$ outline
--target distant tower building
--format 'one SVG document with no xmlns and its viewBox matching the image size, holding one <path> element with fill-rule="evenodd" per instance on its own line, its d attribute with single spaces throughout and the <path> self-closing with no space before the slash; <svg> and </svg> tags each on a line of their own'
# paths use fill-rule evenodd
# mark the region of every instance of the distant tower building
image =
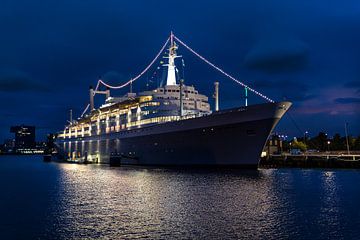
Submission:
<svg viewBox="0 0 360 240">
<path fill-rule="evenodd" d="M 13 133 L 15 133 L 15 149 L 25 149 L 34 148 L 36 147 L 35 134 L 35 127 L 33 126 L 26 126 L 23 125 L 19 126 L 13 126 L 10 128 L 10 132 Z"/>
</svg>

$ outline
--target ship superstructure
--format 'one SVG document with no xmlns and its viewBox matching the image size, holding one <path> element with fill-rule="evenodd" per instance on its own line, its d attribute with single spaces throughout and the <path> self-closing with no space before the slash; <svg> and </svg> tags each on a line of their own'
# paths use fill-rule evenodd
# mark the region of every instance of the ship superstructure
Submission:
<svg viewBox="0 0 360 240">
<path fill-rule="evenodd" d="M 193 86 L 184 84 L 184 80 L 177 77 L 177 70 L 175 62 L 178 47 L 174 40 L 173 34 L 171 33 L 166 65 L 167 69 L 166 84 L 152 90 L 135 93 L 131 92 L 121 97 L 114 97 L 110 95 L 110 89 L 102 90 L 90 88 L 89 94 L 90 100 L 89 106 L 90 110 L 89 114 L 83 116 L 76 121 L 71 121 L 58 136 L 57 143 L 59 149 L 67 160 L 109 162 L 111 156 L 115 154 L 120 156 L 122 164 L 159 165 L 243 165 L 256 166 L 261 151 L 270 132 L 282 116 L 290 106 L 289 102 L 263 104 L 236 108 L 222 111 L 218 111 L 218 83 L 215 83 L 215 112 L 211 111 L 208 97 L 200 92 Z M 105 103 L 96 109 L 94 105 L 94 97 L 96 93 L 104 94 L 106 98 Z"/>
<path fill-rule="evenodd" d="M 176 53 L 177 45 L 172 41 L 168 56 L 168 64 L 163 64 L 168 68 L 167 75 L 166 85 L 150 91 L 145 91 L 138 94 L 130 92 L 121 97 L 111 97 L 109 89 L 102 91 L 96 91 L 106 95 L 105 103 L 97 109 L 94 108 L 94 90 L 90 87 L 90 113 L 77 121 L 73 121 L 65 127 L 64 132 L 58 136 L 61 138 L 85 137 L 111 133 L 149 125 L 203 116 L 211 114 L 210 105 L 208 102 L 208 97 L 198 92 L 194 86 L 190 86 L 184 85 L 182 79 L 178 82 L 176 76 L 176 72 L 175 59 L 178 57 Z"/>
</svg>

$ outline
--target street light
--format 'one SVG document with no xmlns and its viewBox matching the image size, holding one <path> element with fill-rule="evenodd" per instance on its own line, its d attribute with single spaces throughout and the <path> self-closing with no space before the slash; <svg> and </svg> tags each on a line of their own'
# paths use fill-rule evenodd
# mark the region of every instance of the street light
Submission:
<svg viewBox="0 0 360 240">
<path fill-rule="evenodd" d="M 308 131 L 305 131 L 304 136 L 304 138 L 306 138 L 308 134 Z"/>
<path fill-rule="evenodd" d="M 329 141 L 327 141 L 328 151 L 329 152 L 330 152 L 329 147 L 331 142 Z"/>
<path fill-rule="evenodd" d="M 292 142 L 290 142 L 289 145 L 289 153 L 291 153 L 292 146 Z"/>
</svg>

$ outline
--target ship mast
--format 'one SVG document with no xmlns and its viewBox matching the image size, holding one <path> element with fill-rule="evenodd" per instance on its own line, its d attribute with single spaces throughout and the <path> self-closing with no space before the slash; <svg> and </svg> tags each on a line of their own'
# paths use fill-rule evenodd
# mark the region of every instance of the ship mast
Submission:
<svg viewBox="0 0 360 240">
<path fill-rule="evenodd" d="M 171 32 L 170 37 L 170 45 L 168 57 L 165 57 L 169 59 L 168 62 L 169 63 L 164 66 L 168 66 L 167 77 L 166 85 L 176 85 L 176 73 L 175 58 L 179 57 L 176 52 L 177 48 L 178 48 L 175 42 L 174 41 L 174 37 L 173 32 Z"/>
</svg>

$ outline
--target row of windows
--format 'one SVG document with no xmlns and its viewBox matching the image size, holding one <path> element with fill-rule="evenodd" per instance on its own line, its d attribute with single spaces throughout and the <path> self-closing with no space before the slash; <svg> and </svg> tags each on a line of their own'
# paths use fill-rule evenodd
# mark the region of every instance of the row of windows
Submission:
<svg viewBox="0 0 360 240">
<path fill-rule="evenodd" d="M 140 115 L 137 114 L 133 114 L 132 116 L 131 114 L 131 119 L 128 119 L 129 116 L 126 115 L 119 118 L 119 122 L 125 122 L 130 120 L 135 120 L 139 119 Z M 108 123 L 109 127 L 114 126 L 117 124 L 117 121 L 115 117 L 110 117 Z M 79 135 L 80 134 L 82 133 L 82 129 L 78 127 L 77 132 L 76 129 L 71 129 L 71 134 L 75 136 L 76 131 Z M 142 117 L 143 116 L 145 116 L 151 113 L 155 114 L 157 111 L 145 111 L 141 112 Z M 92 130 L 97 129 L 97 121 L 93 121 L 95 122 L 91 122 L 91 126 Z M 106 120 L 104 119 L 100 121 L 100 127 L 106 127 Z M 83 128 L 85 132 L 89 131 L 89 127 L 88 126 Z M 66 129 L 65 132 L 65 134 L 69 134 L 70 129 Z"/>
<path fill-rule="evenodd" d="M 160 123 L 180 120 L 180 116 L 160 116 L 162 117 L 158 117 L 140 120 L 126 124 L 122 124 L 120 125 L 120 129 L 130 128 L 133 127 L 145 125 L 152 123 Z M 109 126 L 108 131 L 106 131 L 106 128 L 102 127 L 99 128 L 95 127 L 91 128 L 91 134 L 88 128 L 88 131 L 84 131 L 84 136 L 94 135 L 106 132 L 112 132 L 118 130 L 113 126 Z M 74 132 L 71 133 L 71 136 L 78 136 L 82 135 L 82 131 L 77 134 Z M 66 133 L 59 136 L 65 138 L 66 136 L 70 137 L 70 135 L 68 132 L 64 132 Z M 190 118 L 194 116 L 185 116 L 187 117 L 182 117 L 185 118 Z"/>
<path fill-rule="evenodd" d="M 102 133 L 107 132 L 113 132 L 121 130 L 119 129 L 124 129 L 139 126 L 141 126 L 153 123 L 160 123 L 180 120 L 180 116 L 164 116 L 160 117 L 152 118 L 138 121 L 127 124 L 121 124 L 120 128 L 113 127 L 113 126 L 108 128 L 108 129 L 101 128 L 101 131 L 98 133 L 92 129 L 92 134 L 98 134 Z M 146 128 L 144 129 L 134 129 L 130 130 L 120 131 L 120 133 L 124 134 L 136 132 L 145 131 L 148 129 Z M 248 136 L 252 136 L 256 135 L 256 131 L 253 129 L 248 129 L 247 128 L 246 133 Z M 224 126 L 226 127 L 217 128 L 217 130 L 221 130 L 234 128 L 237 126 Z M 195 115 L 187 115 L 189 116 L 184 116 L 183 119 L 187 118 L 186 119 L 195 117 Z M 84 136 L 86 136 L 90 135 L 89 131 L 84 131 Z M 61 137 L 69 136 L 70 138 L 69 134 L 60 134 L 60 138 Z M 210 129 L 203 129 L 202 131 L 204 132 L 208 130 L 214 131 L 213 127 Z M 76 134 L 71 134 L 72 136 Z"/>
<path fill-rule="evenodd" d="M 178 116 L 161 116 L 163 117 L 158 117 L 154 118 L 146 119 L 131 123 L 127 124 L 128 125 L 122 124 L 120 127 L 120 129 L 122 129 L 134 127 L 142 125 L 145 125 L 153 123 L 161 123 L 180 120 L 180 117 Z M 124 131 L 120 131 L 121 134 L 125 134 L 137 132 L 140 132 L 148 130 L 147 128 L 141 129 L 143 128 L 139 129 L 132 129 Z M 111 132 L 118 131 L 120 130 L 115 127 L 110 127 L 107 132 Z M 194 115 L 186 115 L 188 116 L 184 116 L 183 119 L 188 119 L 193 118 L 196 116 Z M 90 135 L 89 132 L 84 132 L 84 135 Z M 96 132 L 93 134 L 98 134 L 102 132 L 96 133 Z M 60 135 L 60 137 L 65 137 L 63 136 L 65 135 Z M 68 136 L 67 133 L 65 136 Z"/>
<path fill-rule="evenodd" d="M 160 88 L 160 92 L 180 92 L 180 90 L 178 89 L 163 89 L 165 90 L 161 89 Z M 184 93 L 197 94 L 199 93 L 197 91 L 183 90 Z"/>
<path fill-rule="evenodd" d="M 141 106 L 141 107 L 152 106 L 159 106 L 160 104 L 160 102 L 144 102 L 146 103 L 142 103 Z"/>
<path fill-rule="evenodd" d="M 105 119 L 101 119 L 99 122 L 100 124 L 98 127 L 98 121 L 92 121 L 90 125 L 85 124 L 84 129 L 84 134 L 88 135 L 90 131 L 96 134 L 99 130 L 102 132 L 101 130 L 109 127 L 113 129 L 117 124 L 117 120 L 119 120 L 119 123 L 127 123 L 129 127 L 134 126 L 142 125 L 150 123 L 154 123 L 178 120 L 179 116 L 172 116 L 170 117 L 166 116 L 154 118 L 145 119 L 141 120 L 141 116 L 145 116 L 151 113 L 154 114 L 158 111 L 143 111 L 140 113 L 132 113 L 130 116 L 129 112 L 116 117 L 112 116 L 108 118 L 108 125 Z M 73 136 L 83 135 L 83 130 L 79 127 L 76 132 L 75 128 L 70 129 L 66 128 L 63 135 L 68 136 L 70 135 Z M 194 102 L 183 102 L 184 106 L 194 107 Z M 159 102 L 149 102 L 149 105 L 159 105 Z M 208 105 L 205 103 L 200 103 L 204 108 Z M 125 125 L 121 124 L 121 128 L 127 127 Z M 168 102 L 164 102 L 165 105 L 169 104 Z M 90 129 L 91 126 L 91 131 Z"/>
<path fill-rule="evenodd" d="M 127 122 L 130 126 L 141 125 L 150 123 L 167 121 L 166 118 L 168 118 L 167 116 L 147 119 L 140 120 L 140 115 L 138 114 L 134 114 L 130 116 L 131 115 L 123 114 L 125 115 L 120 115 L 119 119 L 119 123 L 123 123 Z M 96 133 L 98 128 L 112 127 L 117 125 L 117 119 L 114 117 L 110 117 L 107 126 L 105 118 L 104 120 L 103 118 L 99 123 L 100 123 L 99 127 L 97 121 L 92 121 L 91 124 L 91 132 L 92 132 Z M 73 127 L 70 131 L 70 129 L 65 129 L 64 133 L 65 135 L 69 135 L 71 130 L 71 135 L 81 135 L 83 130 L 80 128 L 77 129 L 77 132 Z M 151 113 L 155 114 L 159 111 L 143 111 L 142 113 L 141 111 L 141 116 L 145 116 Z M 195 107 L 193 102 L 183 102 L 184 106 Z M 88 125 L 84 127 L 84 131 L 85 133 L 89 132 L 90 128 Z M 168 105 L 169 103 L 164 101 L 164 105 Z M 175 118 L 173 118 L 169 120 L 178 120 Z M 202 104 L 203 107 L 206 107 L 206 104 Z M 180 117 L 178 116 L 172 116 L 175 117 Z M 146 122 L 141 122 L 144 121 Z"/>
</svg>

